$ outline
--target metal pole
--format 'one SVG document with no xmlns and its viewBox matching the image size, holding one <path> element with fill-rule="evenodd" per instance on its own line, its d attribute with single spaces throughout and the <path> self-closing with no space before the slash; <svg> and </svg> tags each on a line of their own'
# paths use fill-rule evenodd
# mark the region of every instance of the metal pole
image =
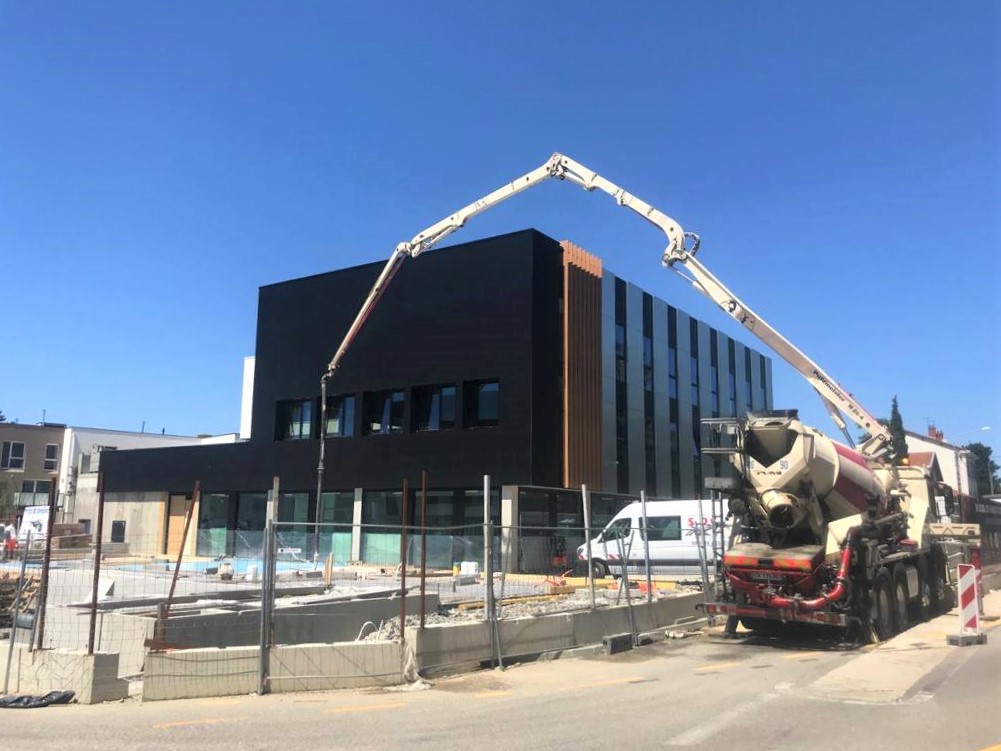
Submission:
<svg viewBox="0 0 1001 751">
<path fill-rule="evenodd" d="M 259 671 L 258 694 L 265 694 L 270 693 L 270 650 L 272 638 L 272 624 L 271 615 L 273 604 L 273 578 L 275 554 L 275 527 L 273 519 L 269 518 L 266 521 L 263 549 L 261 599 L 261 615 L 259 649 Z"/>
<path fill-rule="evenodd" d="M 90 612 L 87 654 L 90 655 L 94 654 L 99 581 L 102 554 L 103 534 L 103 519 L 105 492 L 104 487 L 104 472 L 100 471 L 98 477 L 97 537 L 94 546 L 94 564 L 93 587 Z"/>
<path fill-rule="evenodd" d="M 486 585 L 484 595 L 484 613 L 487 620 L 492 620 L 493 594 L 493 584 L 489 558 L 491 554 L 490 503 L 490 475 L 483 475 L 483 513 L 484 579 Z"/>
<path fill-rule="evenodd" d="M 56 508 L 57 488 L 57 475 L 52 475 L 49 495 L 47 529 L 37 609 L 37 649 L 42 649 L 44 644 L 45 616 L 47 605 L 47 593 L 49 581 L 49 572 L 51 557 L 52 538 Z"/>
<path fill-rule="evenodd" d="M 649 546 L 649 530 L 647 518 L 646 493 L 643 489 L 640 494 L 642 525 L 642 532 L 644 547 L 645 571 L 647 590 L 647 603 L 652 602 L 652 583 L 650 559 Z"/>
<path fill-rule="evenodd" d="M 634 615 L 631 600 L 630 585 L 628 577 L 628 561 L 631 554 L 631 548 L 632 536 L 630 533 L 630 543 L 629 547 L 624 549 L 622 537 L 618 535 L 617 539 L 622 567 L 621 586 L 624 591 L 626 600 L 627 611 L 634 644 L 637 636 Z"/>
<path fill-rule="evenodd" d="M 12 613 L 12 626 L 9 638 L 9 644 L 5 676 L 3 693 L 8 694 L 9 682 L 14 646 L 16 641 L 17 623 L 19 612 L 22 591 L 24 586 L 25 572 L 27 557 L 25 554 L 22 559 L 16 595 Z M 27 534 L 26 545 L 26 550 L 30 547 L 31 539 L 31 530 L 29 529 Z"/>
<path fill-rule="evenodd" d="M 425 626 L 426 606 L 425 602 L 426 582 L 427 537 L 426 516 L 427 494 L 427 469 L 421 471 L 421 553 L 420 576 L 420 594 L 419 627 L 423 630 Z"/>
<path fill-rule="evenodd" d="M 401 644 L 405 642 L 406 596 L 407 540 L 407 533 L 409 484 L 408 478 L 404 478 L 403 482 L 402 497 L 401 530 L 400 547 L 401 569 L 400 600 L 400 618 L 399 623 Z"/>
<path fill-rule="evenodd" d="M 699 518 L 695 528 L 703 588 L 704 600 L 707 604 L 710 597 L 710 589 L 705 547 L 705 520 L 701 496 L 698 501 Z"/>
<path fill-rule="evenodd" d="M 586 542 L 587 575 L 588 579 L 591 608 L 596 609 L 595 585 L 594 580 L 592 542 L 592 536 L 590 518 L 590 499 L 586 484 L 582 484 L 581 488 Z"/>
</svg>

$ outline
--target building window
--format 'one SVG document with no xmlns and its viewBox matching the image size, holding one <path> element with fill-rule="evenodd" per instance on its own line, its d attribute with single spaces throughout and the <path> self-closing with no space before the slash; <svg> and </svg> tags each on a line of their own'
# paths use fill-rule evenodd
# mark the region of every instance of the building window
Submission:
<svg viewBox="0 0 1001 751">
<path fill-rule="evenodd" d="M 736 380 L 736 370 L 735 343 L 733 339 L 728 338 L 727 342 L 728 366 L 728 389 L 729 405 L 728 416 L 736 416 L 737 412 L 737 406 L 736 401 L 737 397 Z"/>
<path fill-rule="evenodd" d="M 672 400 L 671 419 L 669 428 L 670 434 L 671 489 L 672 497 L 677 498 L 681 497 L 680 454 L 679 438 L 680 440 L 679 427 L 677 419 L 677 407 L 676 400 Z"/>
<path fill-rule="evenodd" d="M 745 391 L 746 409 L 751 410 L 753 406 L 752 381 L 751 370 L 751 350 L 744 348 L 744 363 Z"/>
<path fill-rule="evenodd" d="M 433 431 L 453 429 L 456 424 L 456 396 L 457 390 L 454 385 L 439 385 L 414 388 L 412 393 L 413 427 L 414 431 Z"/>
<path fill-rule="evenodd" d="M 718 355 L 718 338 L 716 330 L 710 330 L 710 372 L 711 414 L 714 417 L 718 417 L 720 412 L 720 385 Z"/>
<path fill-rule="evenodd" d="M 111 527 L 111 534 L 110 541 L 113 543 L 125 543 L 126 521 L 122 520 L 113 520 Z"/>
<path fill-rule="evenodd" d="M 51 481 L 47 480 L 26 480 L 22 482 L 22 493 L 38 494 L 48 496 L 51 488 Z"/>
<path fill-rule="evenodd" d="M 25 443 L 16 441 L 4 441 L 2 445 L 2 454 L 0 454 L 0 469 L 15 470 L 23 470 L 25 461 Z"/>
<path fill-rule="evenodd" d="M 43 469 L 46 471 L 55 471 L 58 466 L 58 460 L 59 448 L 58 444 L 46 444 L 45 455 Z"/>
<path fill-rule="evenodd" d="M 325 434 L 328 437 L 354 437 L 355 413 L 355 397 L 351 395 L 329 396 L 327 400 L 327 418 Z"/>
<path fill-rule="evenodd" d="M 766 378 L 766 361 L 764 357 L 760 355 L 758 355 L 760 374 L 760 409 L 768 409 L 767 399 Z"/>
<path fill-rule="evenodd" d="M 464 389 L 464 427 L 481 427 L 496 426 L 499 421 L 499 381 L 491 381 L 467 382 Z"/>
<path fill-rule="evenodd" d="M 373 435 L 397 433 L 403 433 L 404 407 L 405 399 L 403 390 L 370 392 L 364 395 L 364 406 L 363 427 L 366 435 Z"/>
<path fill-rule="evenodd" d="M 615 376 L 618 381 L 625 382 L 626 378 L 626 337 L 625 326 L 621 324 L 616 324 L 615 329 Z"/>
<path fill-rule="evenodd" d="M 309 399 L 303 400 L 288 400 L 278 402 L 277 411 L 276 440 L 296 440 L 309 439 L 312 435 L 312 424 L 313 402 Z"/>
</svg>

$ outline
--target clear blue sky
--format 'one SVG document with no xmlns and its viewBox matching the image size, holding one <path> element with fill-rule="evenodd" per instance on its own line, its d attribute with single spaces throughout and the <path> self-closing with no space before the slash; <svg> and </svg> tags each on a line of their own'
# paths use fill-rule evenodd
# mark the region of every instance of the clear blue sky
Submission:
<svg viewBox="0 0 1001 751">
<path fill-rule="evenodd" d="M 111 428 L 188 433 L 237 430 L 243 356 L 254 353 L 257 286 L 387 257 L 397 242 L 561 150 L 641 196 L 704 237 L 701 258 L 755 309 L 831 372 L 875 413 L 886 414 L 895 393 L 909 427 L 923 432 L 928 417 L 957 442 L 984 437 L 1001 454 L 999 207 L 1001 203 L 999 15 L 997 3 L 638 2 L 370 3 L 143 2 L 93 3 L 0 2 L 0 321 L 0 411 L 21 422 L 52 421 Z M 662 237 L 604 197 L 552 182 L 478 218 L 450 241 L 459 242 L 533 226 L 558 239 L 569 238 L 601 256 L 613 271 L 754 345 L 759 344 L 659 265 Z M 790 368 L 775 362 L 775 405 L 796 406 L 818 427 L 835 434 L 817 399 Z"/>
</svg>

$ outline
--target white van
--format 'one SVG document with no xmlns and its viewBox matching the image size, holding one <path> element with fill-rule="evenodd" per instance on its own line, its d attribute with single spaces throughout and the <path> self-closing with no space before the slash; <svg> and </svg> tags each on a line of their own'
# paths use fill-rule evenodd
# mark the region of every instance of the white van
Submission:
<svg viewBox="0 0 1001 751">
<path fill-rule="evenodd" d="M 623 558 L 627 559 L 629 575 L 645 573 L 645 545 L 648 541 L 652 574 L 697 575 L 701 572 L 695 529 L 699 518 L 699 500 L 669 500 L 665 501 L 648 501 L 646 505 L 647 529 L 643 525 L 642 504 L 636 501 L 623 508 L 591 542 L 592 565 L 595 578 L 602 578 L 610 574 L 621 575 Z M 706 536 L 705 545 L 707 561 L 712 561 L 712 503 L 708 500 L 702 500 Z M 586 570 L 587 546 L 582 544 L 577 550 L 577 557 Z"/>
</svg>

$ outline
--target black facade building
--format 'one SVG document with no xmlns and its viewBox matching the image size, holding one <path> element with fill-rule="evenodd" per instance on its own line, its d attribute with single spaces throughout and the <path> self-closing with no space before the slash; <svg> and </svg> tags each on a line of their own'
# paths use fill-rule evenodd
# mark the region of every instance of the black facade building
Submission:
<svg viewBox="0 0 1001 751">
<path fill-rule="evenodd" d="M 573 245 L 527 230 L 434 251 L 402 265 L 328 386 L 328 420 L 320 425 L 320 378 L 383 265 L 370 264 L 262 287 L 259 299 L 251 437 L 244 443 L 115 452 L 104 460 L 105 490 L 118 502 L 163 503 L 162 551 L 168 552 L 183 499 L 199 480 L 202 493 L 196 547 L 199 554 L 239 553 L 263 529 L 268 490 L 275 475 L 281 480 L 280 521 L 399 525 L 402 480 L 415 484 L 426 469 L 433 492 L 428 506 L 438 527 L 482 523 L 482 475 L 490 474 L 495 495 L 509 501 L 507 487 L 576 488 L 582 483 L 603 492 L 692 498 L 699 491 L 698 418 L 771 407 L 769 360 L 607 272 L 598 259 Z M 346 560 L 370 557 L 357 531 L 329 542 Z M 319 440 L 327 441 L 323 497 L 315 499 Z M 370 538 L 370 551 L 393 544 Z M 553 518 L 560 503 L 552 496 L 547 514 Z M 504 520 L 518 524 L 519 515 L 509 508 Z M 501 503 L 494 503 L 494 514 L 501 520 Z"/>
</svg>

